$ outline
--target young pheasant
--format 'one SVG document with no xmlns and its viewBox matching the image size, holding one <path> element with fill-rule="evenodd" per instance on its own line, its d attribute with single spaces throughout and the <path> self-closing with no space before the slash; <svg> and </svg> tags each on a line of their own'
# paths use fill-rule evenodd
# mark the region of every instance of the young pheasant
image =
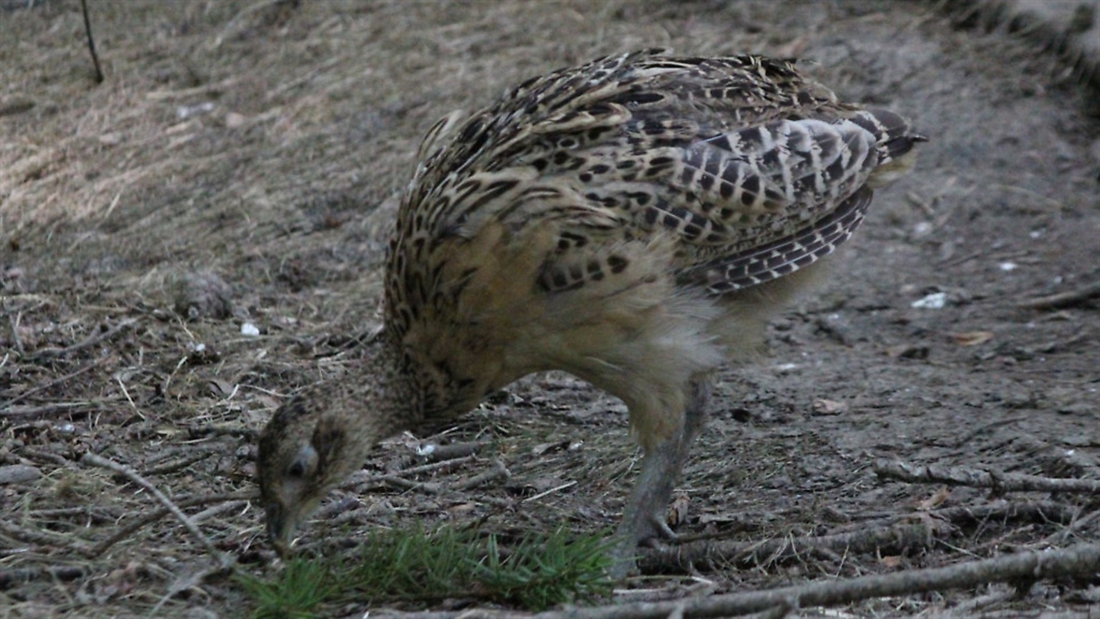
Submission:
<svg viewBox="0 0 1100 619">
<path fill-rule="evenodd" d="M 420 148 L 417 169 L 400 208 L 387 262 L 384 329 L 369 345 L 362 373 L 304 391 L 277 410 L 259 441 L 259 476 L 269 535 L 283 553 L 295 529 L 329 490 L 362 464 L 373 443 L 402 431 L 443 422 L 471 410 L 487 395 L 532 371 L 566 370 L 621 398 L 629 407 L 631 429 L 646 453 L 619 532 L 621 558 L 637 544 L 672 535 L 662 516 L 691 444 L 703 426 L 712 372 L 726 359 L 754 351 L 762 337 L 763 321 L 806 282 L 814 264 L 844 242 L 861 223 L 875 187 L 907 168 L 913 143 L 922 140 L 899 115 L 840 103 L 832 92 L 800 75 L 789 62 L 760 57 L 680 58 L 649 50 L 606 58 L 530 80 L 464 121 L 456 113 L 434 125 Z"/>
</svg>

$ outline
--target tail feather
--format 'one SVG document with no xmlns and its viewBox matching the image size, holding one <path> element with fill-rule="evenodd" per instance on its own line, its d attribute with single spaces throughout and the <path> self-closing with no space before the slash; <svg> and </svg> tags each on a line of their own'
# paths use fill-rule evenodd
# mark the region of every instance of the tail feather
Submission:
<svg viewBox="0 0 1100 619">
<path fill-rule="evenodd" d="M 876 138 L 876 147 L 879 153 L 880 163 L 868 180 L 868 185 L 873 188 L 879 188 L 889 184 L 905 174 L 912 168 L 915 162 L 914 143 L 928 141 L 926 137 L 913 131 L 910 122 L 895 113 L 880 109 L 861 110 L 853 115 L 852 121 L 873 134 Z"/>
<path fill-rule="evenodd" d="M 915 143 L 927 141 L 927 137 L 913 132 L 911 124 L 904 118 L 891 111 L 879 109 L 872 109 L 858 112 L 851 118 L 852 122 L 856 123 L 876 136 L 877 144 L 880 150 L 880 155 L 884 156 L 882 163 L 888 163 L 893 160 L 899 159 L 910 152 Z"/>
</svg>

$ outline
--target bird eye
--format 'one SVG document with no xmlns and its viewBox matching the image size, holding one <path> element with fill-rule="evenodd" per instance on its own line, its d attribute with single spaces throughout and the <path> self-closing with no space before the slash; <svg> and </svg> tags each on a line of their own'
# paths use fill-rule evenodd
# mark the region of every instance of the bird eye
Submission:
<svg viewBox="0 0 1100 619">
<path fill-rule="evenodd" d="M 305 477 L 308 473 L 316 468 L 317 458 L 317 452 L 310 443 L 302 446 L 300 450 L 295 456 L 286 469 L 286 474 L 288 478 L 299 479 Z"/>
<path fill-rule="evenodd" d="M 300 461 L 296 461 L 289 466 L 287 470 L 287 475 L 290 477 L 299 478 L 303 476 L 305 472 L 305 464 Z"/>
</svg>

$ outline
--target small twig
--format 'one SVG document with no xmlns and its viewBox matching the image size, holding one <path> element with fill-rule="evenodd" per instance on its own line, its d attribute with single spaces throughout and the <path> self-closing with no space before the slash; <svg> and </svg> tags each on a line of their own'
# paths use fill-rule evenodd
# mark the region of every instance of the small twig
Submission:
<svg viewBox="0 0 1100 619">
<path fill-rule="evenodd" d="M 49 462 L 65 469 L 75 468 L 75 463 L 71 460 L 57 454 L 47 451 L 31 447 L 20 447 L 15 452 L 20 456 L 28 459 Z"/>
<path fill-rule="evenodd" d="M 212 49 L 216 49 L 221 46 L 225 38 L 239 27 L 239 22 L 243 21 L 245 17 L 252 13 L 260 11 L 268 7 L 284 3 L 287 0 L 264 0 L 248 7 L 242 10 L 229 21 L 214 41 Z"/>
<path fill-rule="evenodd" d="M 467 491 L 497 479 L 508 479 L 511 475 L 501 460 L 495 460 L 493 467 L 481 473 L 467 479 L 455 485 L 455 490 L 460 491 Z"/>
<path fill-rule="evenodd" d="M 1100 518 L 1100 509 L 1083 517 L 1075 519 L 1068 524 L 1065 528 L 1058 532 L 1049 536 L 1043 540 L 1042 546 L 1047 546 L 1060 543 L 1064 543 L 1068 538 L 1091 524 Z"/>
<path fill-rule="evenodd" d="M 42 531 L 27 529 L 5 519 L 0 518 L 0 532 L 22 541 L 47 546 L 58 546 L 72 548 L 77 552 L 85 556 L 94 556 L 94 548 L 86 542 L 71 535 L 67 535 L 50 531 Z"/>
<path fill-rule="evenodd" d="M 444 471 L 449 469 L 458 467 L 474 460 L 475 456 L 469 455 L 467 456 L 454 458 L 403 469 L 400 470 L 400 476 L 407 476 Z"/>
<path fill-rule="evenodd" d="M 554 493 L 555 493 L 573 486 L 577 484 L 577 480 L 573 480 L 526 498 L 522 502 L 532 502 Z"/>
<path fill-rule="evenodd" d="M 792 597 L 781 601 L 770 609 L 758 615 L 759 619 L 782 619 L 798 609 L 798 601 Z"/>
<path fill-rule="evenodd" d="M 125 385 L 120 376 L 116 376 L 116 381 L 121 389 L 127 401 L 138 417 L 140 417 L 143 422 L 147 418 L 143 415 L 130 395 Z"/>
<path fill-rule="evenodd" d="M 95 79 L 97 84 L 104 82 L 104 76 L 101 69 L 97 53 L 95 47 L 86 0 L 81 0 L 81 4 L 88 45 L 89 50 L 93 61 L 95 72 Z"/>
<path fill-rule="evenodd" d="M 74 580 L 86 576 L 89 572 L 89 568 L 85 566 L 57 566 L 53 567 L 0 569 L 0 589 L 5 589 L 15 584 L 28 582 L 42 578 L 63 581 Z"/>
<path fill-rule="evenodd" d="M 220 442 L 208 441 L 210 442 L 194 443 L 168 446 L 146 458 L 146 462 L 150 464 L 154 464 L 158 462 L 162 462 L 174 456 L 182 454 L 185 457 L 192 456 L 196 456 L 200 454 L 209 455 L 215 452 L 219 453 L 223 453 L 228 449 L 225 442 Z M 149 474 L 147 471 L 142 474 Z"/>
<path fill-rule="evenodd" d="M 410 480 L 394 475 L 384 475 L 374 479 L 402 489 L 419 491 L 428 494 L 440 494 L 449 488 L 445 485 L 435 482 L 419 482 Z M 498 460 L 494 462 L 494 467 L 458 483 L 453 486 L 454 491 L 466 491 L 498 478 L 502 477 L 506 478 L 510 475 L 503 463 Z"/>
<path fill-rule="evenodd" d="M 177 472 L 205 459 L 211 456 L 211 452 L 204 452 L 184 459 L 171 462 L 147 469 L 143 471 L 143 475 L 150 476 L 160 475 Z"/>
<path fill-rule="evenodd" d="M 150 513 L 118 530 L 113 536 L 96 544 L 91 550 L 92 556 L 100 556 L 111 547 L 134 533 L 145 526 L 159 520 L 172 512 L 167 506 Z M 178 500 L 175 506 L 182 508 L 191 507 L 213 503 L 243 500 L 247 501 L 256 499 L 258 495 L 254 492 L 239 492 L 232 493 L 194 497 Z"/>
<path fill-rule="evenodd" d="M 22 316 L 22 312 L 17 312 L 14 314 L 9 316 L 9 321 L 13 343 L 15 348 L 21 355 L 25 355 L 25 350 L 19 334 L 19 325 Z"/>
<path fill-rule="evenodd" d="M 638 602 L 643 601 L 650 602 L 663 601 L 671 599 L 677 599 L 689 596 L 704 596 L 711 595 L 717 587 L 716 583 L 698 575 L 694 575 L 690 577 L 692 584 L 682 585 L 678 584 L 645 589 L 633 588 L 621 589 L 617 588 L 613 590 L 613 598 L 620 602 Z"/>
<path fill-rule="evenodd" d="M 477 450 L 486 445 L 486 442 L 467 442 L 463 443 L 453 443 L 445 445 L 433 445 L 423 456 L 431 462 L 436 462 L 461 458 L 475 454 Z"/>
<path fill-rule="evenodd" d="M 238 423 L 222 423 L 218 424 L 199 425 L 187 426 L 188 436 L 192 438 L 203 438 L 209 436 L 226 436 L 241 437 L 254 442 L 258 437 L 259 432 L 257 430 L 248 428 Z"/>
<path fill-rule="evenodd" d="M 978 614 L 979 609 L 995 604 L 1007 601 L 1018 595 L 1014 588 L 1008 587 L 1001 591 L 984 595 L 966 600 L 950 608 L 944 617 L 972 617 Z"/>
<path fill-rule="evenodd" d="M 92 334 L 79 343 L 63 348 L 48 348 L 39 350 L 30 356 L 31 360 L 39 360 L 64 356 L 93 346 L 101 342 L 112 338 L 136 323 L 138 319 L 129 319 L 121 322 L 107 330 Z"/>
<path fill-rule="evenodd" d="M 476 454 L 477 450 L 486 445 L 486 442 L 466 442 L 442 445 L 432 444 L 424 445 L 414 454 L 402 457 L 393 467 L 387 467 L 387 472 L 399 472 L 404 475 L 420 469 L 423 465 L 417 465 L 423 462 L 431 464 L 461 459 Z"/>
<path fill-rule="evenodd" d="M 213 506 L 202 511 L 192 516 L 192 520 L 197 523 L 222 513 L 232 511 L 244 506 L 248 505 L 248 501 L 240 500 L 228 502 L 219 505 Z"/>
<path fill-rule="evenodd" d="M 896 461 L 887 461 L 883 460 L 876 463 L 873 470 L 879 477 L 912 483 L 943 483 L 962 486 L 991 488 L 999 492 L 1029 491 L 1090 493 L 1100 493 L 1100 480 L 1092 480 L 1069 478 L 1054 478 L 957 467 L 941 467 L 933 465 L 919 467 Z"/>
<path fill-rule="evenodd" d="M 970 444 L 972 440 L 978 436 L 989 436 L 989 432 L 994 429 L 1029 419 L 1025 414 L 1020 416 L 1004 418 L 974 428 L 954 441 L 953 445 L 956 449 L 961 448 Z"/>
<path fill-rule="evenodd" d="M 151 493 L 171 514 L 177 518 L 192 535 L 217 561 L 220 569 L 227 569 L 233 565 L 233 559 L 215 547 L 211 541 L 206 537 L 192 520 L 174 503 L 155 486 L 146 480 L 130 467 L 96 455 L 89 452 L 84 454 L 81 459 L 81 463 L 111 470 L 124 476 L 137 485 Z"/>
<path fill-rule="evenodd" d="M 15 396 L 7 402 L 10 405 L 24 400 L 36 394 L 56 386 L 80 375 L 88 371 L 105 363 L 114 357 L 109 356 L 98 359 L 81 367 L 75 371 L 65 375 Z"/>
<path fill-rule="evenodd" d="M 381 481 L 405 490 L 414 490 L 429 494 L 439 494 L 443 489 L 440 484 L 432 482 L 418 482 L 391 475 L 385 475 L 378 478 Z"/>
<path fill-rule="evenodd" d="M 10 408 L 0 411 L 0 417 L 15 417 L 42 416 L 57 413 L 69 413 L 77 411 L 81 409 L 90 408 L 97 409 L 101 405 L 97 402 L 93 401 L 82 401 L 80 402 L 57 402 L 49 404 L 37 406 L 16 407 Z"/>
<path fill-rule="evenodd" d="M 219 574 L 223 571 L 229 568 L 223 567 L 207 567 L 185 577 L 175 579 L 169 586 L 168 590 L 148 614 L 151 617 L 160 616 L 159 612 L 163 605 L 178 594 L 193 588 L 197 586 L 210 576 Z"/>
<path fill-rule="evenodd" d="M 56 508 L 33 510 L 26 512 L 26 516 L 39 520 L 44 519 L 74 517 L 80 516 L 87 521 L 98 524 L 116 522 L 123 514 L 122 509 L 96 508 L 85 506 L 78 507 Z"/>
<path fill-rule="evenodd" d="M 1031 299 L 1020 302 L 1018 306 L 1022 308 L 1033 309 L 1052 309 L 1072 306 L 1091 299 L 1100 295 L 1100 281 L 1082 286 L 1077 289 Z"/>
</svg>

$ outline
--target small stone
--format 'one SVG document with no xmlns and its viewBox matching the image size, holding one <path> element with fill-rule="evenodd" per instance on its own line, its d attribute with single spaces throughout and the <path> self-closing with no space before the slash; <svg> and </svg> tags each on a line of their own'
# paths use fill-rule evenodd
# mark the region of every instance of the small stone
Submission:
<svg viewBox="0 0 1100 619">
<path fill-rule="evenodd" d="M 226 113 L 225 121 L 227 128 L 234 129 L 239 128 L 245 125 L 248 119 L 243 115 L 235 112 Z"/>
<path fill-rule="evenodd" d="M 6 465 L 0 467 L 0 484 L 25 483 L 35 480 L 42 476 L 41 472 L 38 468 L 27 465 Z"/>
<path fill-rule="evenodd" d="M 178 276 L 170 282 L 174 307 L 177 313 L 189 321 L 201 318 L 225 319 L 232 314 L 232 288 L 215 273 L 207 271 L 186 273 Z"/>
<path fill-rule="evenodd" d="M 847 412 L 848 408 L 846 403 L 839 401 L 824 399 L 815 399 L 812 404 L 813 414 L 819 416 L 835 416 Z"/>
</svg>

